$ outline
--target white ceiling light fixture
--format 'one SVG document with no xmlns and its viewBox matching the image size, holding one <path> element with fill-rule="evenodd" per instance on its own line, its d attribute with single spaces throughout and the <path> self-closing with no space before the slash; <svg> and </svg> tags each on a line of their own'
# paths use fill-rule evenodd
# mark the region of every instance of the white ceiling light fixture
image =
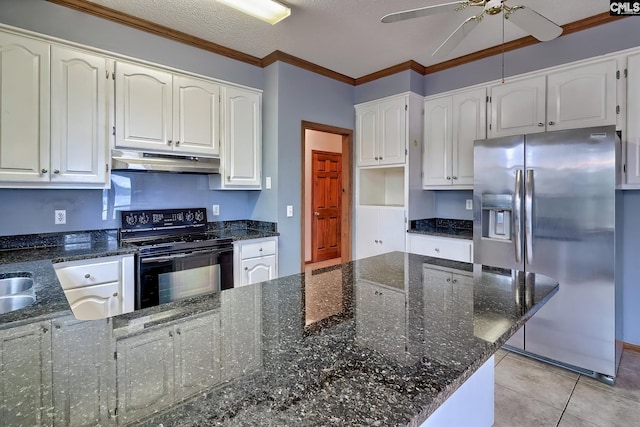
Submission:
<svg viewBox="0 0 640 427">
<path fill-rule="evenodd" d="M 291 12 L 290 8 L 274 0 L 217 0 L 217 1 L 233 8 L 247 14 L 264 21 L 273 25 L 290 16 Z"/>
</svg>

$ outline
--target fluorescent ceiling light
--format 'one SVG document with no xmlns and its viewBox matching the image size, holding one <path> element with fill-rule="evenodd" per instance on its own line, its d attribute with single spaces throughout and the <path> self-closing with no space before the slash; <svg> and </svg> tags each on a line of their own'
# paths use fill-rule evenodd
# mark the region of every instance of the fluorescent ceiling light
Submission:
<svg viewBox="0 0 640 427">
<path fill-rule="evenodd" d="M 274 0 L 216 0 L 219 2 L 225 4 L 242 12 L 267 22 L 273 25 L 287 17 L 291 14 L 291 9 L 288 7 Z"/>
</svg>

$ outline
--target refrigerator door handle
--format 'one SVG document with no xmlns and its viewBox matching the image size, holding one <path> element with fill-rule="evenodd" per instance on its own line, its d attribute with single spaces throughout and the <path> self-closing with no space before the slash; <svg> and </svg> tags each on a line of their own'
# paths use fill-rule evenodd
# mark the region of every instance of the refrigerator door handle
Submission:
<svg viewBox="0 0 640 427">
<path fill-rule="evenodd" d="M 514 232 L 514 237 L 515 261 L 520 264 L 522 257 L 522 244 L 521 221 L 522 195 L 522 177 L 523 171 L 519 169 L 516 170 L 515 185 L 513 205 L 513 212 L 512 219 L 513 223 L 512 228 Z"/>
<path fill-rule="evenodd" d="M 525 191 L 525 230 L 526 252 L 526 260 L 528 264 L 531 264 L 533 260 L 533 208 L 534 186 L 534 170 L 529 168 L 526 172 Z"/>
</svg>

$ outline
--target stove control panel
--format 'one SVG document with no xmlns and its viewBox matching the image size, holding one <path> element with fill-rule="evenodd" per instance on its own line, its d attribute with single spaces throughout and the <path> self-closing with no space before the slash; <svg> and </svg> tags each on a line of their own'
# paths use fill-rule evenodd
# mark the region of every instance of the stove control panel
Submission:
<svg viewBox="0 0 640 427">
<path fill-rule="evenodd" d="M 130 211 L 121 211 L 121 230 L 126 231 L 132 231 L 153 230 L 175 228 L 197 228 L 206 226 L 207 221 L 206 208 L 189 208 L 187 209 L 142 210 Z"/>
</svg>

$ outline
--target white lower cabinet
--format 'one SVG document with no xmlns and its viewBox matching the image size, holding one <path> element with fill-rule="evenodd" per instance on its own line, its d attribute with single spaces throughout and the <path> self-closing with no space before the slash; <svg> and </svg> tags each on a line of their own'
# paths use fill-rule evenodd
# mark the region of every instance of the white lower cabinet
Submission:
<svg viewBox="0 0 640 427">
<path fill-rule="evenodd" d="M 64 262 L 54 264 L 54 268 L 75 317 L 81 320 L 90 320 L 101 319 L 134 311 L 134 255 L 122 255 L 109 257 Z"/>
<path fill-rule="evenodd" d="M 260 283 L 255 285 L 243 287 L 232 291 L 222 291 L 221 296 L 221 311 L 222 361 L 221 365 L 222 369 L 221 377 L 224 381 L 239 377 L 256 370 L 262 366 L 262 287 Z"/>
<path fill-rule="evenodd" d="M 406 251 L 412 253 L 438 258 L 471 263 L 473 259 L 473 244 L 472 240 L 425 235 L 413 233 L 407 233 L 406 242 Z"/>
<path fill-rule="evenodd" d="M 0 426 L 48 426 L 52 424 L 51 353 L 51 340 L 50 321 L 44 321 L 0 331 Z"/>
<path fill-rule="evenodd" d="M 116 345 L 117 351 L 117 382 L 118 418 L 125 424 L 167 407 L 180 400 L 215 385 L 220 379 L 220 313 L 212 312 L 195 319 L 163 327 L 118 340 Z"/>
<path fill-rule="evenodd" d="M 115 406 L 115 367 L 111 351 L 111 325 L 105 320 L 87 322 L 76 320 L 72 315 L 52 320 L 52 371 L 53 385 L 54 425 L 78 427 L 115 424 L 114 412 Z"/>
<path fill-rule="evenodd" d="M 266 237 L 268 238 L 253 239 L 234 242 L 234 287 L 239 287 L 274 279 L 278 277 L 278 262 L 277 255 L 278 237 Z"/>
<path fill-rule="evenodd" d="M 404 251 L 405 247 L 405 236 L 406 232 L 405 213 L 405 208 L 368 206 L 359 206 L 356 210 L 356 220 L 355 224 L 356 232 L 356 258 L 358 259 L 394 251 Z"/>
</svg>

